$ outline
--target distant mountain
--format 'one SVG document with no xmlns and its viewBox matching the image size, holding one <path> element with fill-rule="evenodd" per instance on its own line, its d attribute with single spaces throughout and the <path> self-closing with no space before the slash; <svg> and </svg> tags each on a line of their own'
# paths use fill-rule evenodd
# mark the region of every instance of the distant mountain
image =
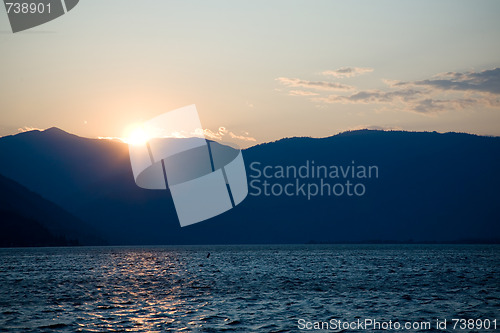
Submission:
<svg viewBox="0 0 500 333">
<path fill-rule="evenodd" d="M 165 225 L 166 217 L 174 231 L 178 224 L 169 193 L 165 191 L 151 191 L 138 188 L 135 184 L 132 174 L 127 144 L 108 140 L 82 138 L 68 133 L 56 128 L 51 128 L 44 131 L 33 131 L 21 133 L 17 135 L 0 138 L 0 174 L 4 174 L 61 206 L 102 232 L 106 239 L 115 244 L 138 244 L 163 243 L 168 230 Z"/>
<path fill-rule="evenodd" d="M 276 178 L 277 166 L 299 169 L 306 165 L 323 166 L 329 170 L 337 169 L 339 177 L 322 179 L 331 186 L 351 182 L 352 186 L 361 183 L 366 192 L 362 195 L 327 195 L 308 198 L 300 191 L 291 196 L 251 195 L 235 208 L 210 220 L 180 229 L 169 191 L 144 190 L 135 185 L 131 170 L 127 145 L 119 142 L 78 137 L 55 128 L 44 131 L 32 131 L 0 139 L 0 172 L 61 206 L 100 231 L 112 244 L 199 244 L 228 243 L 277 243 L 389 241 L 400 242 L 457 242 L 484 242 L 500 240 L 500 173 L 500 138 L 454 133 L 390 132 L 366 130 L 349 132 L 322 139 L 291 138 L 252 147 L 243 151 L 249 181 L 254 181 L 250 194 L 255 194 L 266 179 L 277 190 L 291 183 L 321 185 L 321 178 Z M 346 171 L 350 167 L 375 166 L 379 177 L 359 178 Z M 274 174 L 272 178 L 256 177 L 265 167 Z"/>
<path fill-rule="evenodd" d="M 105 243 L 87 225 L 60 207 L 25 188 L 21 185 L 5 177 L 0 175 L 0 247 L 43 246 L 91 245 Z"/>
</svg>

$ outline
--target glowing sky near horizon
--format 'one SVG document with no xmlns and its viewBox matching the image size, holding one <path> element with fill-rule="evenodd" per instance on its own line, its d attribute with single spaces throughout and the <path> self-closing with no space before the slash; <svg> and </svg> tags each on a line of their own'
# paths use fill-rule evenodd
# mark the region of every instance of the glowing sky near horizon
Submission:
<svg viewBox="0 0 500 333">
<path fill-rule="evenodd" d="M 0 12 L 0 135 L 11 134 L 24 127 L 45 128 L 55 126 L 78 135 L 90 137 L 123 137 L 126 127 L 186 105 L 196 104 L 202 123 L 211 134 L 230 137 L 244 146 L 291 136 L 323 137 L 346 130 L 369 127 L 424 131 L 456 131 L 488 135 L 500 135 L 500 69 L 500 14 L 500 2 L 496 1 L 238 1 L 177 1 L 85 0 L 67 14 L 47 24 L 12 35 L 3 6 Z"/>
</svg>

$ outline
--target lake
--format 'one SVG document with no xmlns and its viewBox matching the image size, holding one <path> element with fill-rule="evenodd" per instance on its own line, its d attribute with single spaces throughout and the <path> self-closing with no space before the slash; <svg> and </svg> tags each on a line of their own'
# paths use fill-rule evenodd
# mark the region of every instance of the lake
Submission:
<svg viewBox="0 0 500 333">
<path fill-rule="evenodd" d="M 431 328 L 423 326 L 413 331 L 453 331 L 453 318 L 467 324 L 472 319 L 474 324 L 459 332 L 481 331 L 490 320 L 490 332 L 498 331 L 500 324 L 500 245 L 237 245 L 227 246 L 88 247 L 0 249 L 0 332 L 161 332 L 170 331 L 219 332 L 223 331 L 260 332 L 296 332 L 303 328 L 322 328 L 329 332 L 360 332 L 360 327 L 342 327 L 367 320 L 384 325 L 391 323 L 418 325 L 429 321 Z M 436 327 L 436 320 L 447 320 L 445 329 Z M 496 318 L 497 330 L 492 326 Z"/>
</svg>

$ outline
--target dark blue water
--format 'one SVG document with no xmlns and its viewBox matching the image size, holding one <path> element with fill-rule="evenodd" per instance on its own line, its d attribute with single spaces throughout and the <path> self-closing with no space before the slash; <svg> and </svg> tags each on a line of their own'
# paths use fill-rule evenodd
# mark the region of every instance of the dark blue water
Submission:
<svg viewBox="0 0 500 333">
<path fill-rule="evenodd" d="M 291 245 L 284 246 L 124 247 L 77 248 L 0 249 L 0 332 L 147 332 L 182 331 L 209 332 L 233 331 L 250 332 L 299 332 L 298 320 L 312 322 L 336 319 L 352 321 L 370 318 L 381 321 L 434 321 L 438 319 L 500 319 L 500 246 L 411 245 Z M 467 328 L 459 332 L 482 331 Z M 455 331 L 448 326 L 446 332 Z"/>
</svg>

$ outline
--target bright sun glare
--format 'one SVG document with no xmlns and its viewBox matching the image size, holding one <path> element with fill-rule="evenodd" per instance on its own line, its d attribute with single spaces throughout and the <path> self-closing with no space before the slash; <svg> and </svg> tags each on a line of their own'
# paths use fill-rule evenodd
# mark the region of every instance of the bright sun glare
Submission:
<svg viewBox="0 0 500 333">
<path fill-rule="evenodd" d="M 143 145 L 150 139 L 147 133 L 142 126 L 138 125 L 134 126 L 131 126 L 126 132 L 125 142 L 132 145 Z"/>
</svg>

